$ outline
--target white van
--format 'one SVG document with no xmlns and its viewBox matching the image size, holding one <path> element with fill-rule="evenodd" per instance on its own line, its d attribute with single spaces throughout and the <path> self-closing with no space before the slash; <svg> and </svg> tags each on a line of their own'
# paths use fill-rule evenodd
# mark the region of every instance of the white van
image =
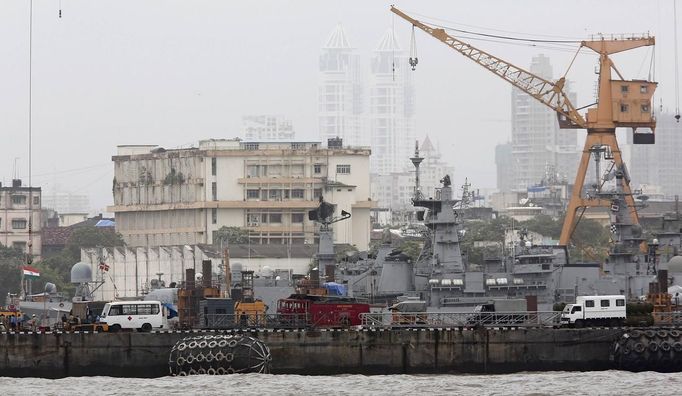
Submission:
<svg viewBox="0 0 682 396">
<path fill-rule="evenodd" d="M 165 307 L 158 301 L 120 301 L 107 303 L 104 307 L 99 321 L 107 324 L 110 332 L 116 332 L 122 329 L 136 329 L 144 332 L 148 332 L 154 329 L 167 329 L 168 325 Z"/>
<path fill-rule="evenodd" d="M 624 295 L 604 295 L 602 296 L 577 296 L 575 304 L 567 304 L 562 312 L 560 321 L 562 325 L 572 325 L 576 327 L 581 327 L 587 325 L 614 326 L 618 326 L 623 324 L 626 318 L 626 299 Z"/>
</svg>

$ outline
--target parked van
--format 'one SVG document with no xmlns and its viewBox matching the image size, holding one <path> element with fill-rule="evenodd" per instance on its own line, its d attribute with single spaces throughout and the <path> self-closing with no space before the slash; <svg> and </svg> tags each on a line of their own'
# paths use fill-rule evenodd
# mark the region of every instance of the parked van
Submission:
<svg viewBox="0 0 682 396">
<path fill-rule="evenodd" d="M 107 303 L 104 307 L 99 321 L 108 325 L 110 332 L 116 332 L 122 329 L 136 329 L 139 331 L 148 332 L 152 330 L 164 329 L 168 328 L 167 316 L 164 308 L 160 301 L 120 301 Z"/>
<path fill-rule="evenodd" d="M 575 304 L 567 304 L 562 312 L 560 321 L 562 325 L 572 325 L 576 327 L 581 327 L 585 325 L 594 326 L 615 326 L 622 325 L 626 318 L 626 300 L 624 295 L 604 295 L 602 296 L 577 296 Z"/>
</svg>

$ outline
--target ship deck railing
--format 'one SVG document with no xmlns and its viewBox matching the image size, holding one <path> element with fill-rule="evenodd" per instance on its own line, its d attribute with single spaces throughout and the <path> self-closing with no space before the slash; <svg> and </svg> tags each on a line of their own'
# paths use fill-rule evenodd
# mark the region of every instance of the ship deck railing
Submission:
<svg viewBox="0 0 682 396">
<path fill-rule="evenodd" d="M 401 327 L 433 327 L 437 328 L 468 327 L 549 327 L 558 326 L 561 312 L 557 311 L 535 311 L 531 312 L 499 312 L 459 313 L 423 312 L 411 312 L 397 313 L 393 312 L 371 313 L 361 313 L 362 326 L 367 327 L 392 328 Z"/>
</svg>

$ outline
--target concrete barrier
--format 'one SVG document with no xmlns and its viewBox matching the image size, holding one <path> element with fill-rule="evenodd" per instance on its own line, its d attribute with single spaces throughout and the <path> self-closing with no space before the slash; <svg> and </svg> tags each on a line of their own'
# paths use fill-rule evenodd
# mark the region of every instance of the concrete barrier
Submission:
<svg viewBox="0 0 682 396">
<path fill-rule="evenodd" d="M 313 375 L 354 373 L 369 374 L 422 373 L 505 373 L 522 371 L 571 370 L 599 370 L 613 368 L 610 356 L 614 342 L 624 331 L 620 329 L 450 329 L 432 328 L 391 330 L 385 329 L 318 330 L 314 331 L 292 330 L 264 330 L 244 332 L 263 341 L 272 350 L 272 373 L 307 374 Z M 193 332 L 163 332 L 159 333 L 90 333 L 0 334 L 0 376 L 60 378 L 70 376 L 90 376 L 99 375 L 129 377 L 161 377 L 169 374 L 168 359 L 172 345 Z"/>
</svg>

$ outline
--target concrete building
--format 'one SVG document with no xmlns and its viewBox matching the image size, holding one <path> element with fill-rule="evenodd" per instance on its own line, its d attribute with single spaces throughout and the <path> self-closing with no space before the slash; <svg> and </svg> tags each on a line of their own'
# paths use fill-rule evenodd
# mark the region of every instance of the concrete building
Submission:
<svg viewBox="0 0 682 396">
<path fill-rule="evenodd" d="M 382 174 L 388 174 L 392 172 L 402 172 L 411 170 L 412 165 L 409 159 L 414 150 L 414 142 L 416 138 L 415 107 L 415 91 L 412 79 L 412 72 L 408 64 L 407 56 L 398 43 L 398 39 L 393 30 L 389 29 L 381 39 L 371 58 L 369 100 L 369 124 L 372 150 L 371 165 L 373 173 Z"/>
<path fill-rule="evenodd" d="M 75 194 L 67 192 L 60 192 L 55 189 L 53 191 L 45 193 L 42 198 L 42 204 L 43 208 L 51 209 L 59 213 L 90 213 L 90 208 L 89 197 L 84 194 Z"/>
<path fill-rule="evenodd" d="M 512 141 L 513 189 L 524 190 L 528 187 L 540 183 L 545 176 L 545 170 L 548 165 L 553 166 L 561 178 L 574 179 L 577 168 L 579 157 L 577 147 L 577 133 L 573 130 L 560 130 L 555 112 L 527 94 L 516 88 L 512 88 Z M 539 76 L 549 80 L 553 79 L 552 67 L 548 57 L 541 54 L 532 59 L 530 71 Z M 576 104 L 576 95 L 569 90 L 567 85 L 566 90 L 571 101 Z"/>
<path fill-rule="evenodd" d="M 270 115 L 252 115 L 242 117 L 242 136 L 248 141 L 295 141 L 295 131 L 292 122 L 282 116 Z"/>
<path fill-rule="evenodd" d="M 234 226 L 249 230 L 251 244 L 313 244 L 318 226 L 308 220 L 307 211 L 318 206 L 319 195 L 337 205 L 337 215 L 342 209 L 352 214 L 352 218 L 334 224 L 335 243 L 349 243 L 364 251 L 368 247 L 370 227 L 370 210 L 374 205 L 370 197 L 369 168 L 370 149 L 344 147 L 340 140 L 332 141 L 328 149 L 315 142 L 264 143 L 235 140 L 213 139 L 200 141 L 198 148 L 167 150 L 153 146 L 118 146 L 118 154 L 112 158 L 115 166 L 114 203 L 108 210 L 115 213 L 116 229 L 130 246 L 152 246 L 213 243 L 213 233 L 223 226 Z"/>
<path fill-rule="evenodd" d="M 651 198 L 663 198 L 672 200 L 676 196 L 682 196 L 682 155 L 682 125 L 676 122 L 673 114 L 667 113 L 657 114 L 656 142 L 652 145 L 632 145 L 632 133 L 628 130 L 627 139 L 631 159 L 627 165 L 631 178 L 631 186 L 635 189 L 641 189 Z M 661 194 L 663 197 L 654 197 Z"/>
<path fill-rule="evenodd" d="M 496 188 L 501 192 L 510 192 L 514 187 L 514 177 L 513 154 L 513 147 L 511 143 L 497 144 L 495 150 L 495 156 L 497 183 Z"/>
<path fill-rule="evenodd" d="M 27 254 L 29 251 L 30 244 L 34 260 L 39 260 L 41 256 L 41 187 L 24 187 L 21 180 L 17 179 L 12 181 L 12 186 L 0 186 L 0 244 L 19 249 Z"/>
<path fill-rule="evenodd" d="M 328 139 L 339 137 L 350 146 L 369 146 L 370 140 L 365 131 L 363 121 L 364 103 L 362 78 L 359 56 L 351 46 L 343 27 L 339 24 L 331 33 L 321 51 L 319 62 L 318 108 L 319 132 L 321 140 L 326 143 Z"/>
</svg>

